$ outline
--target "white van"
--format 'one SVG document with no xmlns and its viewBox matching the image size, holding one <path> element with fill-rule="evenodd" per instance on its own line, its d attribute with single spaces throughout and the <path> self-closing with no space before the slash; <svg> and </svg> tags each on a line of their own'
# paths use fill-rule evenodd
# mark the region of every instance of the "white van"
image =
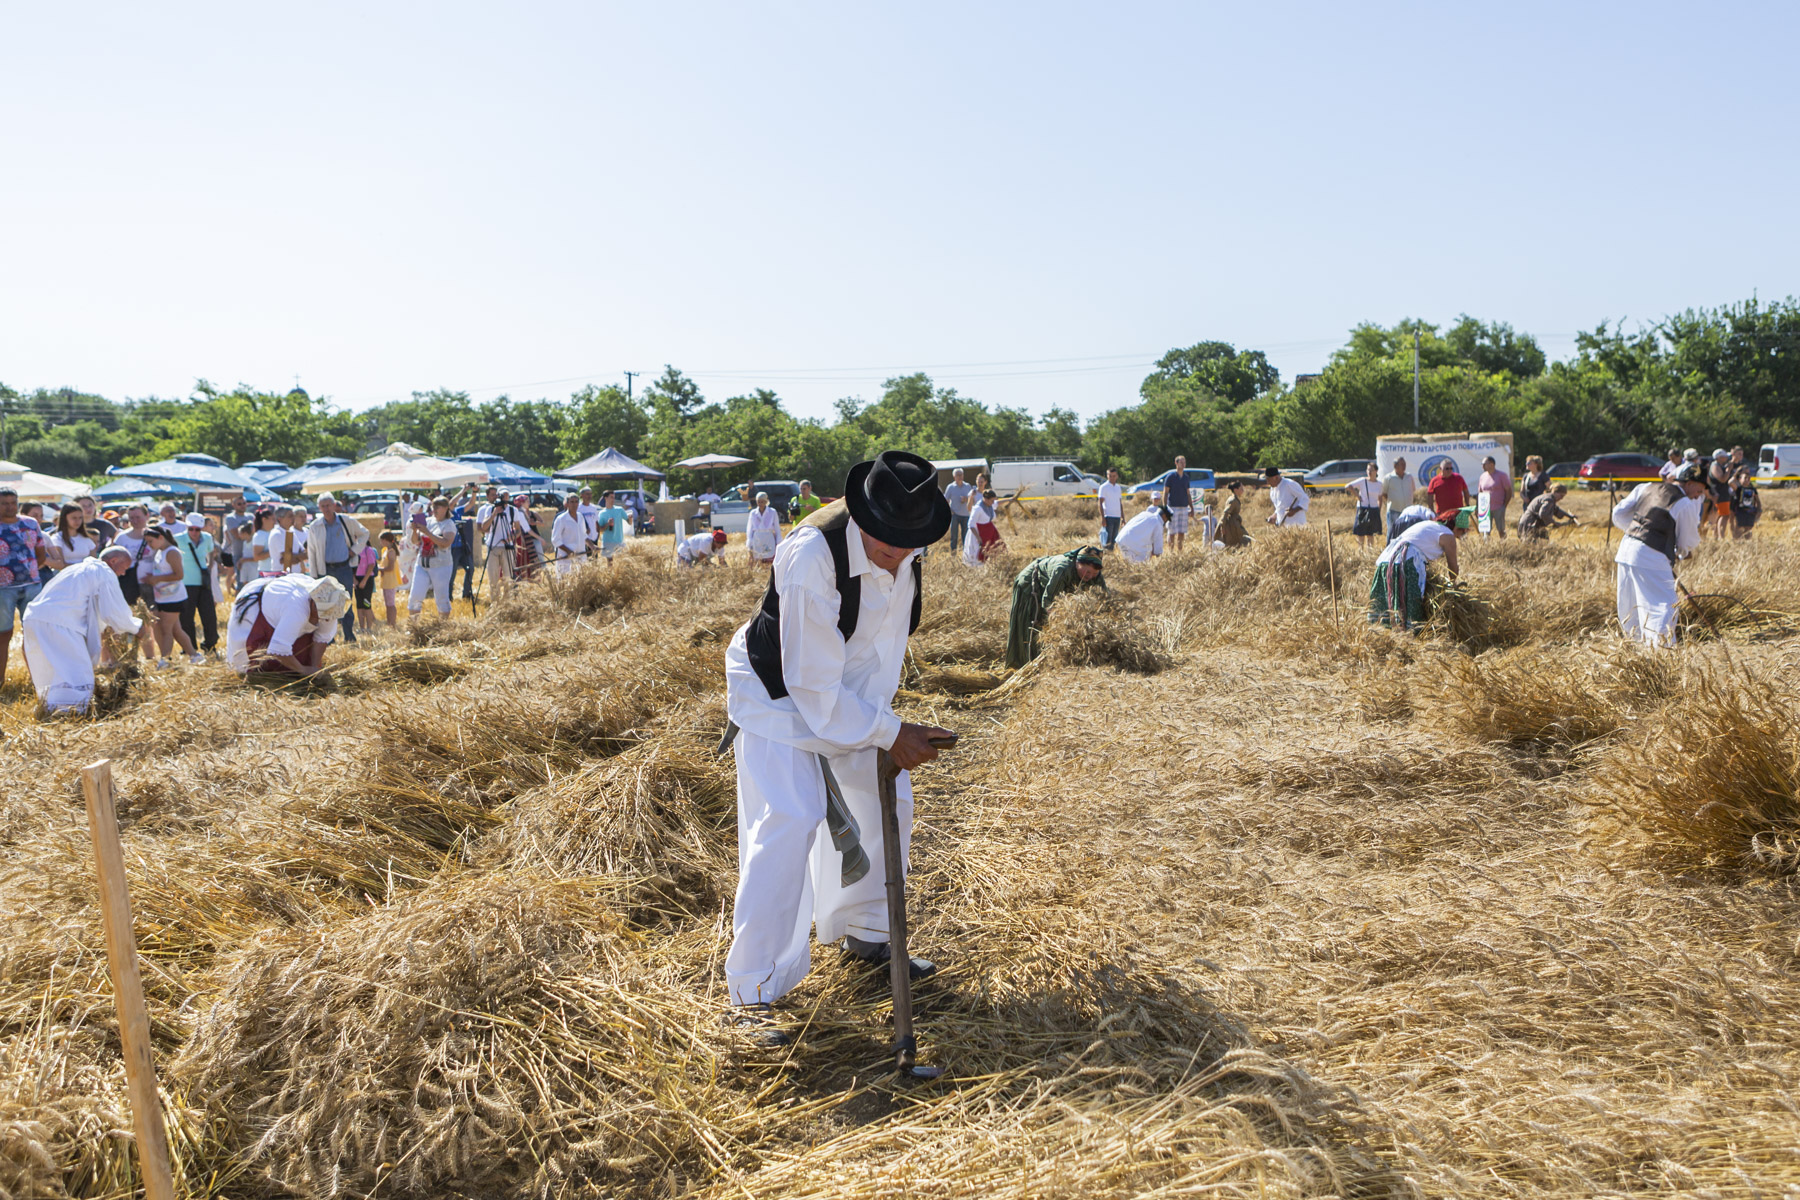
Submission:
<svg viewBox="0 0 1800 1200">
<path fill-rule="evenodd" d="M 1761 445 L 1760 459 L 1756 473 L 1756 480 L 1759 486 L 1783 486 L 1800 480 L 1800 444 L 1790 443 L 1774 443 Z"/>
<path fill-rule="evenodd" d="M 990 471 L 991 486 L 1001 495 L 1047 496 L 1064 495 L 1095 495 L 1096 485 L 1072 463 L 1059 460 L 1016 458 L 993 459 Z"/>
</svg>

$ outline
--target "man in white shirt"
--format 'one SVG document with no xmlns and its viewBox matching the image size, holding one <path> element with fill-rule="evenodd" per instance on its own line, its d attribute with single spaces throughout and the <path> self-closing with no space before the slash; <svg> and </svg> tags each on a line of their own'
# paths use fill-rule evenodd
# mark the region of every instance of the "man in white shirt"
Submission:
<svg viewBox="0 0 1800 1200">
<path fill-rule="evenodd" d="M 270 531 L 269 549 L 271 568 L 286 574 L 307 575 L 306 530 L 299 525 L 306 517 L 305 509 L 295 506 L 281 505 L 276 507 L 276 528 Z"/>
<path fill-rule="evenodd" d="M 721 496 L 709 486 L 696 497 L 697 502 L 708 506 L 707 511 L 709 515 L 709 519 L 717 513 L 717 507 L 721 501 Z"/>
<path fill-rule="evenodd" d="M 1617 571 L 1617 607 L 1619 623 L 1627 636 L 1655 646 L 1673 645 L 1679 600 L 1674 571 L 1675 560 L 1689 556 L 1700 543 L 1701 498 L 1706 492 L 1706 470 L 1698 465 L 1684 466 L 1677 483 L 1659 482 L 1641 484 L 1613 509 L 1612 521 L 1625 535 L 1615 556 Z"/>
<path fill-rule="evenodd" d="M 722 565 L 724 551 L 728 538 L 725 530 L 711 530 L 688 535 L 677 544 L 677 566 L 684 568 L 691 568 L 699 564 Z"/>
<path fill-rule="evenodd" d="M 1103 549 L 1110 549 L 1119 538 L 1124 490 L 1120 483 L 1118 469 L 1108 467 L 1106 481 L 1097 488 L 1103 525 L 1101 544 Z"/>
<path fill-rule="evenodd" d="M 1265 469 L 1265 480 L 1270 496 L 1272 512 L 1265 522 L 1276 526 L 1297 527 L 1306 525 L 1309 499 L 1303 486 L 1297 482 L 1283 476 L 1278 468 L 1270 467 Z"/>
<path fill-rule="evenodd" d="M 1397 535 L 1395 524 L 1400 514 L 1413 504 L 1413 497 L 1418 488 L 1417 480 L 1407 472 L 1405 458 L 1397 458 L 1391 471 L 1381 478 L 1387 535 L 1387 541 L 1392 542 Z"/>
<path fill-rule="evenodd" d="M 1369 622 L 1415 631 L 1425 620 L 1425 596 L 1428 562 L 1444 559 L 1451 578 L 1457 577 L 1459 567 L 1457 540 L 1453 529 L 1425 515 L 1408 525 L 1377 556 L 1370 593 Z"/>
<path fill-rule="evenodd" d="M 1677 483 L 1679 474 L 1684 464 L 1680 449 L 1673 448 L 1668 452 L 1667 460 L 1659 469 L 1660 478 L 1666 482 Z"/>
<path fill-rule="evenodd" d="M 576 512 L 585 525 L 585 540 L 590 543 L 597 543 L 601 540 L 599 527 L 600 509 L 594 502 L 592 487 L 582 487 L 578 493 L 579 501 Z"/>
<path fill-rule="evenodd" d="M 490 599 L 497 600 L 510 590 L 516 567 L 516 544 L 522 536 L 518 526 L 518 510 L 503 496 L 498 496 L 490 488 L 490 501 L 482 505 L 477 516 L 476 528 L 486 550 L 486 568 Z"/>
<path fill-rule="evenodd" d="M 1164 509 L 1154 503 L 1152 493 L 1144 493 L 1146 507 L 1116 534 L 1116 548 L 1128 562 L 1140 564 L 1163 554 L 1166 534 Z"/>
<path fill-rule="evenodd" d="M 22 619 L 24 656 L 38 698 L 49 712 L 86 712 L 95 688 L 95 663 L 103 658 L 102 632 L 106 629 L 143 638 L 148 631 L 134 615 L 121 592 L 120 579 L 135 568 L 132 551 L 114 544 L 96 556 L 59 570 L 27 606 Z"/>
<path fill-rule="evenodd" d="M 930 739 L 949 731 L 902 722 L 892 709 L 907 645 L 919 614 L 919 550 L 945 535 L 951 516 L 929 461 L 906 452 L 888 451 L 851 469 L 844 497 L 799 526 L 780 546 L 763 604 L 734 637 L 726 654 L 727 712 L 736 729 L 740 867 L 725 980 L 733 1013 L 765 1043 L 784 1041 L 767 1008 L 801 981 L 810 967 L 809 931 L 823 944 L 845 939 L 846 950 L 870 963 L 887 962 L 889 932 L 876 751 L 886 747 L 901 771 L 897 783 L 900 838 L 909 842 L 914 808 L 907 771 L 937 756 Z M 864 874 L 820 832 L 827 810 L 827 777 L 833 781 L 858 829 L 868 865 Z M 936 968 L 917 958 L 909 966 L 919 976 Z"/>
<path fill-rule="evenodd" d="M 579 495 L 571 494 L 565 499 L 564 510 L 557 514 L 552 524 L 550 550 L 558 576 L 568 575 L 587 563 L 590 540 L 588 523 L 579 513 L 581 502 Z"/>
</svg>

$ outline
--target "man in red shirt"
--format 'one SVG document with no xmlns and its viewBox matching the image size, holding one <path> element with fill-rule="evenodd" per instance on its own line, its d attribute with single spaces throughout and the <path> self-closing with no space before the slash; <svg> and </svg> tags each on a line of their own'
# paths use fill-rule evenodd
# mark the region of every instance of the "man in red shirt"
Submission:
<svg viewBox="0 0 1800 1200">
<path fill-rule="evenodd" d="M 1447 458 L 1439 464 L 1438 473 L 1426 487 L 1432 499 L 1436 519 L 1441 523 L 1451 526 L 1459 538 L 1467 536 L 1467 523 L 1459 520 L 1459 511 L 1468 504 L 1469 494 L 1465 479 L 1456 471 L 1453 461 Z"/>
</svg>

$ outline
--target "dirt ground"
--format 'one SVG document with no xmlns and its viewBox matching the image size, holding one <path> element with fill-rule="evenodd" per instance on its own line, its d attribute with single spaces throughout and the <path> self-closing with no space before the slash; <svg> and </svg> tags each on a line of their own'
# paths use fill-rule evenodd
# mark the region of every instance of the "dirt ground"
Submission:
<svg viewBox="0 0 1800 1200">
<path fill-rule="evenodd" d="M 934 553 L 899 708 L 965 734 L 957 749 L 921 771 L 912 899 L 916 949 L 944 966 L 917 994 L 923 1054 L 951 1072 L 938 1085 L 897 1085 L 882 1066 L 891 1013 L 884 981 L 816 946 L 813 973 L 783 1006 L 801 1038 L 780 1053 L 748 1047 L 718 1023 L 736 853 L 730 764 L 711 757 L 722 715 L 722 650 L 763 582 L 749 568 L 675 572 L 646 544 L 621 567 L 339 655 L 339 677 L 304 689 L 238 683 L 217 669 L 148 675 L 101 719 L 40 724 L 19 664 L 0 692 L 9 788 L 0 828 L 0 1196 L 123 1195 L 132 1186 L 122 1079 L 74 771 L 103 753 L 115 759 L 147 982 L 185 1195 L 1279 1196 L 1800 1195 L 1800 996 L 1794 656 L 1800 645 L 1799 494 L 1773 491 L 1751 542 L 1706 543 L 1681 575 L 1697 595 L 1676 650 L 1637 651 L 1615 634 L 1603 494 L 1571 497 L 1583 525 L 1543 545 L 1465 541 L 1465 580 L 1419 637 L 1367 626 L 1371 554 L 1348 536 L 1348 499 L 1320 497 L 1307 530 L 1265 532 L 1250 550 L 1108 564 L 1109 598 L 1071 597 L 1051 619 L 1044 659 L 1010 678 L 999 664 L 1012 574 L 1031 557 L 1092 540 L 1097 522 L 1078 502 L 1054 501 L 1011 523 L 1003 562 L 976 569 Z"/>
</svg>

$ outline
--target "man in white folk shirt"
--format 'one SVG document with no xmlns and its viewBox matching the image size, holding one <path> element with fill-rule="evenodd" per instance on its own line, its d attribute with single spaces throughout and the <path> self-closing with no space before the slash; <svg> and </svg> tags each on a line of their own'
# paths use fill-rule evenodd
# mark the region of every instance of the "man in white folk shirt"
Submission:
<svg viewBox="0 0 1800 1200">
<path fill-rule="evenodd" d="M 552 524 L 550 543 L 557 576 L 568 575 L 587 563 L 590 540 L 589 525 L 580 514 L 581 501 L 579 495 L 571 494 L 565 499 L 564 510 L 558 513 Z"/>
<path fill-rule="evenodd" d="M 723 565 L 723 555 L 729 537 L 724 530 L 711 530 L 687 535 L 677 545 L 677 566 L 683 568 L 692 568 L 699 564 L 714 565 Z"/>
<path fill-rule="evenodd" d="M 143 638 L 147 630 L 133 614 L 121 590 L 120 579 L 134 568 L 133 552 L 115 544 L 98 555 L 59 570 L 28 605 L 23 615 L 23 651 L 32 682 L 41 702 L 49 712 L 86 712 L 95 688 L 95 664 L 105 656 L 101 633 L 106 630 Z"/>
<path fill-rule="evenodd" d="M 1664 646 L 1673 644 L 1679 601 L 1674 571 L 1675 560 L 1688 557 L 1699 544 L 1703 497 L 1708 486 L 1705 468 L 1688 464 L 1679 474 L 1677 483 L 1659 481 L 1639 485 L 1612 510 L 1612 521 L 1625 535 L 1616 554 L 1618 619 L 1625 634 L 1651 645 Z"/>
<path fill-rule="evenodd" d="M 1297 482 L 1282 475 L 1278 467 L 1265 468 L 1265 483 L 1269 490 L 1272 512 L 1265 522 L 1280 527 L 1298 527 L 1307 525 L 1307 512 L 1310 502 L 1304 487 Z"/>
<path fill-rule="evenodd" d="M 1108 467 L 1106 481 L 1097 488 L 1103 525 L 1101 543 L 1103 549 L 1111 549 L 1118 540 L 1123 516 L 1122 509 L 1124 493 L 1117 469 Z"/>
<path fill-rule="evenodd" d="M 1144 493 L 1146 507 L 1129 521 L 1116 535 L 1116 548 L 1126 561 L 1136 564 L 1147 562 L 1150 558 L 1163 555 L 1165 541 L 1165 510 L 1155 503 L 1152 493 Z"/>
<path fill-rule="evenodd" d="M 901 722 L 892 707 L 909 638 L 920 617 L 920 550 L 944 536 L 952 518 L 930 462 L 908 452 L 888 451 L 850 471 L 844 497 L 798 526 L 780 546 L 762 605 L 733 638 L 726 655 L 727 702 L 737 760 L 740 872 L 733 917 L 734 939 L 725 963 L 730 1014 L 765 1045 L 786 1041 L 769 1008 L 803 979 L 810 967 L 810 933 L 871 964 L 886 964 L 890 951 L 876 750 L 886 748 L 901 771 L 896 783 L 900 837 L 909 843 L 914 806 L 907 771 L 937 756 L 928 739 L 949 735 L 944 729 Z M 826 763 L 859 830 L 868 872 L 849 884 L 843 883 L 843 857 L 820 831 L 826 816 Z M 930 962 L 912 959 L 915 977 L 936 970 Z"/>
</svg>

